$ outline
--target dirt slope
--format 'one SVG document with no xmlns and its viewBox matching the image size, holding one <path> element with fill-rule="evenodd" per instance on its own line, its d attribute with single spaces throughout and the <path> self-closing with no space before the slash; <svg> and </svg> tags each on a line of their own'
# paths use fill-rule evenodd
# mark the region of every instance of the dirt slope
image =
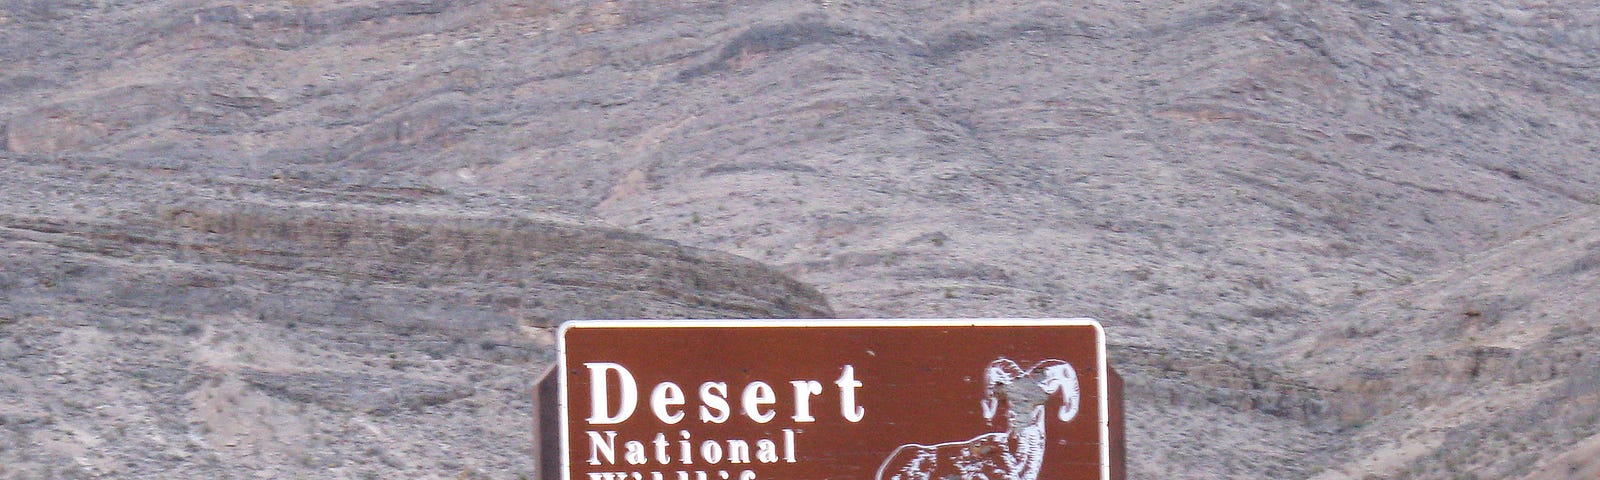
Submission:
<svg viewBox="0 0 1600 480">
<path fill-rule="evenodd" d="M 1600 437 L 1595 437 L 1566 452 L 1542 462 L 1538 467 L 1536 472 L 1525 477 L 1524 480 L 1576 480 L 1600 476 Z"/>
</svg>

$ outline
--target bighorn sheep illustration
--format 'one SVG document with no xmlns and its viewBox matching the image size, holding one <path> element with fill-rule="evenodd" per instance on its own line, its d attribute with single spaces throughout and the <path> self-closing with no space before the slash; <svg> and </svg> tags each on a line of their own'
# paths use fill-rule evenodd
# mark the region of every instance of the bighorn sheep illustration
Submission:
<svg viewBox="0 0 1600 480">
<path fill-rule="evenodd" d="M 1068 362 L 1054 359 L 1043 360 L 1024 372 L 1013 360 L 1002 357 L 992 362 L 985 371 L 987 389 L 981 403 L 983 415 L 992 425 L 999 416 L 1007 423 L 1007 431 L 982 434 L 970 440 L 930 445 L 908 444 L 898 447 L 885 461 L 877 473 L 876 480 L 1037 480 L 1044 457 L 1046 417 L 1045 404 L 1050 395 L 1060 392 L 1064 401 L 1055 416 L 1064 422 L 1072 420 L 1078 412 L 1080 390 L 1076 372 Z"/>
</svg>

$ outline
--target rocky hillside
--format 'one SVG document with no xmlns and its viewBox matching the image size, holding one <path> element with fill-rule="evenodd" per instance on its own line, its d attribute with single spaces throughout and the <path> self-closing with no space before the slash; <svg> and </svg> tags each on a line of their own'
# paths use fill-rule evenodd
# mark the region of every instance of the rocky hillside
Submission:
<svg viewBox="0 0 1600 480">
<path fill-rule="evenodd" d="M 6 260 L 0 276 L 0 478 L 503 478 L 532 473 L 532 385 L 551 358 L 551 329 L 562 320 L 581 318 L 723 317 L 812 317 L 832 315 L 819 292 L 751 261 L 566 219 L 560 212 L 529 212 L 431 190 L 329 189 L 101 166 L 89 161 L 34 162 L 10 159 L 3 189 L 15 199 L 0 211 L 0 240 Z"/>
<path fill-rule="evenodd" d="M 1281 350 L 1282 360 L 1327 391 L 1335 418 L 1358 433 L 1320 478 L 1462 478 L 1586 478 L 1595 466 L 1594 445 L 1600 438 L 1600 356 L 1593 351 L 1600 339 L 1594 316 L 1600 307 L 1600 210 L 1588 210 L 1518 234 L 1514 240 L 1428 279 L 1378 295 L 1351 310 L 1343 327 L 1307 336 Z M 1543 468 L 1543 475 L 1528 475 Z"/>
<path fill-rule="evenodd" d="M 1581 222 L 1599 200 L 1600 15 L 1585 5 L 1524 0 L 1482 0 L 1435 5 L 1390 1 L 790 2 L 445 1 L 378 0 L 10 2 L 0 3 L 0 118 L 5 162 L 54 180 L 2 184 L 16 224 L 6 247 L 40 268 L 57 268 L 31 249 L 79 241 L 113 251 L 146 251 L 147 261 L 322 275 L 325 281 L 252 288 L 317 301 L 279 308 L 257 322 L 334 323 L 360 318 L 438 319 L 445 305 L 466 318 L 563 318 L 624 315 L 808 315 L 828 313 L 826 302 L 787 280 L 721 283 L 712 276 L 629 270 L 605 251 L 583 249 L 606 281 L 546 271 L 523 248 L 565 240 L 647 236 L 753 259 L 821 290 L 841 316 L 1095 316 L 1106 322 L 1130 391 L 1130 467 L 1136 478 L 1295 478 L 1365 474 L 1357 460 L 1396 477 L 1536 475 L 1530 458 L 1553 459 L 1599 432 L 1591 423 L 1551 420 L 1531 434 L 1507 418 L 1424 413 L 1415 396 L 1458 398 L 1466 388 L 1507 405 L 1586 378 L 1582 369 L 1495 389 L 1427 370 L 1459 372 L 1463 356 L 1556 355 L 1566 347 L 1509 353 L 1438 330 L 1532 300 L 1453 280 L 1543 230 Z M 55 322 L 116 291 L 6 287 L 11 297 L 55 299 Z M 531 276 L 587 292 L 584 306 L 552 301 L 538 308 L 508 279 Z M 181 286 L 128 295 L 185 307 L 199 314 L 233 307 Z M 1533 293 L 1593 291 L 1586 271 L 1503 284 Z M 1506 445 L 1545 442 L 1536 454 L 1443 449 L 1504 435 Z M 1431 296 L 1441 303 L 1408 317 L 1377 315 L 1386 303 Z M 1577 327 L 1594 323 L 1579 309 L 1556 309 L 1544 323 Z M 359 279 L 390 273 L 429 280 L 405 290 Z M 1551 257 L 1517 271 L 1551 273 L 1582 257 Z M 431 288 L 485 295 L 486 304 L 435 299 Z M 97 322 L 150 323 L 108 313 L 79 327 L 105 330 Z M 1430 432 L 1427 442 L 1383 447 L 1407 432 Z M 315 256 L 283 254 L 285 242 L 320 246 Z M 505 237 L 484 245 L 459 239 L 484 230 Z M 546 222 L 612 232 L 558 234 Z M 484 264 L 497 255 L 528 255 L 516 264 Z M 415 247 L 406 238 L 432 228 L 441 232 Z M 381 306 L 337 307 L 348 296 Z"/>
</svg>

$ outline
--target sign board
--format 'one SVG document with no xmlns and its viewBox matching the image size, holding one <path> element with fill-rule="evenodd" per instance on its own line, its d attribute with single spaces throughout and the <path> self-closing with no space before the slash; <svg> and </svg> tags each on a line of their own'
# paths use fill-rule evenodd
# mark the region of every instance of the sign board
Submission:
<svg viewBox="0 0 1600 480">
<path fill-rule="evenodd" d="M 1104 335 L 1099 323 L 1086 319 L 990 319 L 986 320 L 792 320 L 578 321 L 565 323 L 560 330 L 557 366 L 539 388 L 538 447 L 544 478 L 568 480 L 925 480 L 933 479 L 1110 480 L 1122 478 L 1121 383 L 1107 365 Z"/>
</svg>

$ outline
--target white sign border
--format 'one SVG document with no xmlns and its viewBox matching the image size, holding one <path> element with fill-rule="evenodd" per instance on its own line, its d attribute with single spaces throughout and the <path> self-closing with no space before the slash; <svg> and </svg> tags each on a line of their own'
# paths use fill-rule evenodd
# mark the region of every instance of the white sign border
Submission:
<svg viewBox="0 0 1600 480">
<path fill-rule="evenodd" d="M 986 318 L 964 319 L 936 318 L 910 319 L 701 319 L 573 320 L 561 323 L 557 335 L 558 402 L 561 480 L 571 480 L 569 424 L 566 332 L 574 328 L 736 328 L 875 327 L 942 327 L 1029 326 L 1091 326 L 1095 331 L 1096 339 L 1098 399 L 1098 423 L 1100 436 L 1101 480 L 1111 480 L 1111 475 L 1108 361 L 1104 329 L 1098 320 L 1084 317 L 1072 318 Z"/>
</svg>

